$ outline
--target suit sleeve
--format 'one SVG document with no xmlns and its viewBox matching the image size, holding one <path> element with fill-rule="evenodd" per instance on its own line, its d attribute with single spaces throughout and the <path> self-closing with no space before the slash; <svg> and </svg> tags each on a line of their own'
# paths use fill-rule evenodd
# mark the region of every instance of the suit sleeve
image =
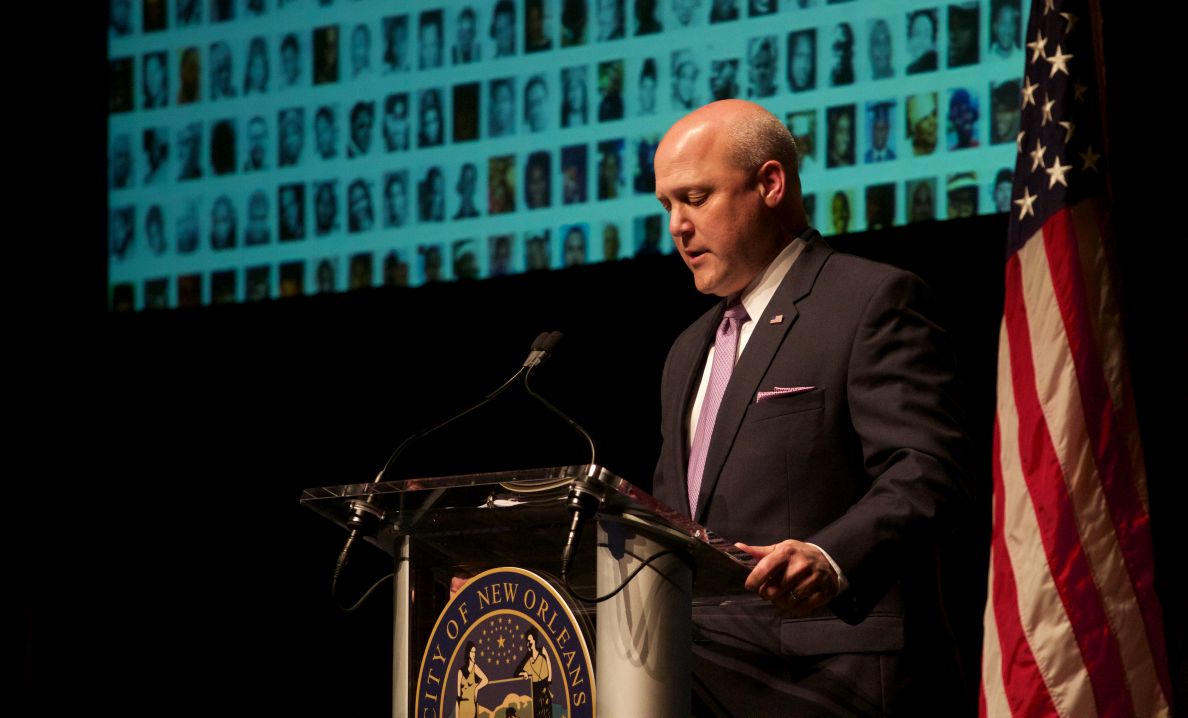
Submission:
<svg viewBox="0 0 1188 718">
<path fill-rule="evenodd" d="M 861 619 L 911 553 L 930 549 L 950 524 L 963 514 L 971 501 L 966 473 L 968 449 L 956 396 L 957 388 L 952 355 L 946 333 L 928 317 L 930 298 L 924 285 L 916 276 L 896 270 L 879 283 L 869 298 L 856 331 L 847 368 L 846 400 L 851 422 L 861 444 L 863 467 L 870 485 L 866 493 L 845 514 L 806 540 L 824 547 L 843 570 L 850 587 L 835 602 L 835 610 L 845 618 Z"/>
</svg>

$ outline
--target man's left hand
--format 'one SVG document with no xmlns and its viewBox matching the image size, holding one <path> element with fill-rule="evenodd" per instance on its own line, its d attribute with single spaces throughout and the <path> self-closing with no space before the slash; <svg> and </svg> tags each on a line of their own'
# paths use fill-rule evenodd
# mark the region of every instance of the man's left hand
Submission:
<svg viewBox="0 0 1188 718">
<path fill-rule="evenodd" d="M 778 608 L 792 616 L 806 615 L 831 601 L 839 592 L 839 577 L 824 554 L 818 548 L 803 542 L 789 539 L 777 544 L 765 546 L 750 546 L 740 543 L 735 545 L 759 560 L 745 581 L 746 589 L 757 592 L 760 597 L 770 601 Z"/>
</svg>

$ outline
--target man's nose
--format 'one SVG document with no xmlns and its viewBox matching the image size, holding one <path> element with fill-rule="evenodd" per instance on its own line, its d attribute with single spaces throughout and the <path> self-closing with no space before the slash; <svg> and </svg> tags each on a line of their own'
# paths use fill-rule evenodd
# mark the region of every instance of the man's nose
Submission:
<svg viewBox="0 0 1188 718">
<path fill-rule="evenodd" d="M 693 232 L 693 226 L 691 221 L 686 215 L 682 207 L 675 207 L 670 211 L 669 218 L 669 231 L 674 241 L 679 246 L 683 245 L 691 236 Z"/>
</svg>

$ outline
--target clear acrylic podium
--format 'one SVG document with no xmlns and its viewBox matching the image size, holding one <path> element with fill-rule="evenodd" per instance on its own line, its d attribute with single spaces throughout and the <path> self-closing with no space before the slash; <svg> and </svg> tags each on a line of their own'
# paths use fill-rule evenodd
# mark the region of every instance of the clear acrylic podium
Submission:
<svg viewBox="0 0 1188 718">
<path fill-rule="evenodd" d="M 608 716 L 689 716 L 692 603 L 720 603 L 743 593 L 742 585 L 751 562 L 732 545 L 597 464 L 562 467 L 348 485 L 304 490 L 302 503 L 345 528 L 352 514 L 364 511 L 378 518 L 379 529 L 366 538 L 395 558 L 393 674 L 393 715 L 412 715 L 412 692 L 427 635 L 448 598 L 440 587 L 491 568 L 517 567 L 550 577 L 561 594 L 572 595 L 559 581 L 562 552 L 571 522 L 566 500 L 574 480 L 602 495 L 600 509 L 585 530 L 568 582 L 579 595 L 605 595 L 620 585 L 640 564 L 661 551 L 677 550 L 647 565 L 617 596 L 597 604 L 572 599 L 572 609 L 596 629 L 587 639 L 594 654 L 599 713 Z"/>
</svg>

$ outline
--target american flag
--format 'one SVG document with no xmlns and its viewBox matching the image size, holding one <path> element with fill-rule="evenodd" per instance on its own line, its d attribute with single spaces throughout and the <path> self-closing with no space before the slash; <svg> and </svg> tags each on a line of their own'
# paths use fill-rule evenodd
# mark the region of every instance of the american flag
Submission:
<svg viewBox="0 0 1188 718">
<path fill-rule="evenodd" d="M 1025 38 L 1026 69 L 1022 84 L 1021 117 L 1005 280 L 1005 301 L 1000 333 L 993 466 L 993 522 L 988 599 L 985 611 L 980 708 L 981 716 L 1169 716 L 1170 685 L 1160 607 L 1155 593 L 1146 478 L 1123 342 L 1109 237 L 1106 156 L 1099 8 L 1093 0 L 1035 0 Z"/>
</svg>

